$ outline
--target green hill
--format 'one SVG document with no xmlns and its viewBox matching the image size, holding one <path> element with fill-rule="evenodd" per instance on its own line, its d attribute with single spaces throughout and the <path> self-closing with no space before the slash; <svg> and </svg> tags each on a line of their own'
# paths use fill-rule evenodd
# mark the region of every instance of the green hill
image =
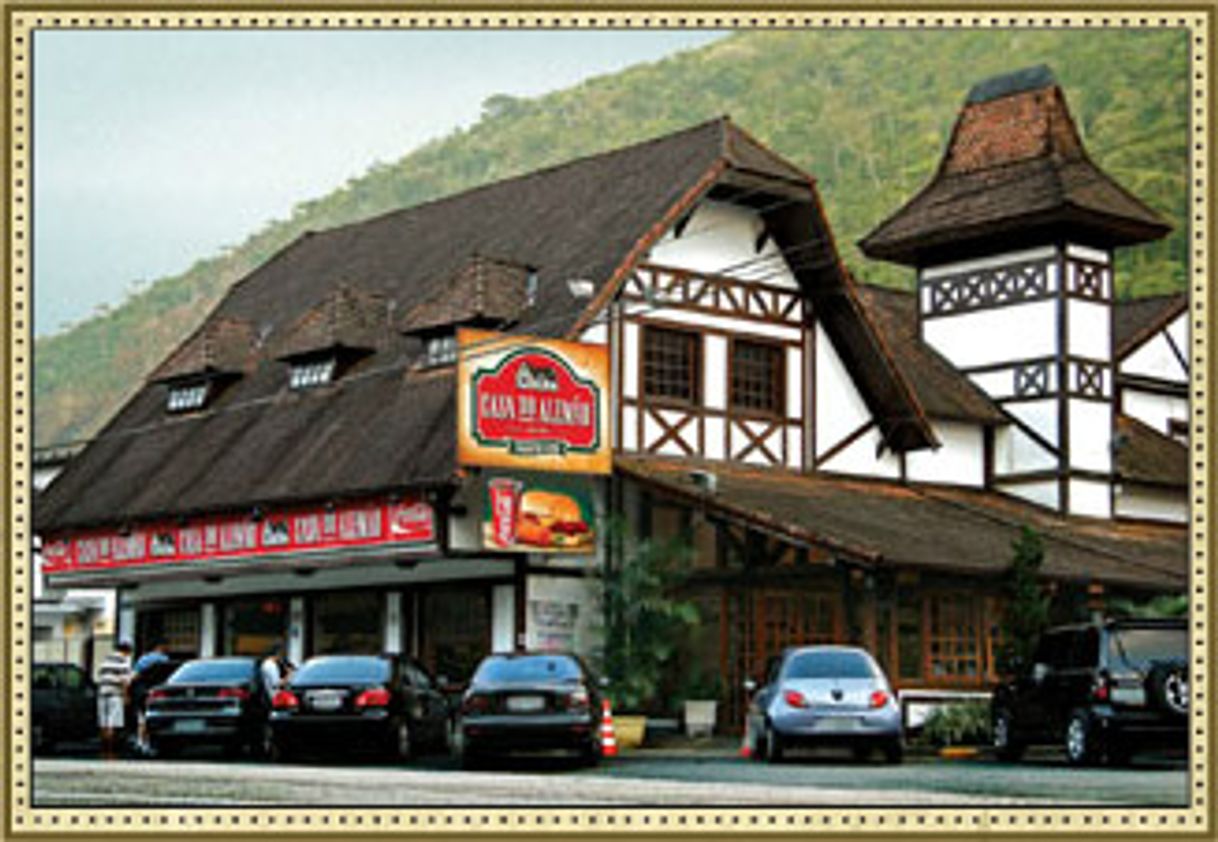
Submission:
<svg viewBox="0 0 1218 842">
<path fill-rule="evenodd" d="M 324 197 L 298 205 L 289 219 L 270 222 L 234 250 L 202 260 L 180 275 L 162 279 L 108 313 L 36 342 L 34 406 L 36 444 L 60 443 L 91 435 L 129 396 L 155 364 L 202 319 L 228 286 L 306 230 L 330 227 L 532 169 L 661 134 L 723 113 L 817 177 L 843 256 L 861 277 L 900 286 L 912 281 L 909 272 L 863 259 L 853 243 L 924 184 L 933 170 L 966 90 L 982 77 L 1042 62 L 1055 69 L 1094 160 L 1174 223 L 1170 238 L 1121 255 L 1119 294 L 1136 296 L 1184 288 L 1187 250 L 1187 37 L 1183 31 L 1056 32 L 1035 30 L 957 32 L 742 32 L 705 47 L 534 99 L 491 96 L 478 124 L 423 146 L 391 164 L 379 164 Z"/>
</svg>

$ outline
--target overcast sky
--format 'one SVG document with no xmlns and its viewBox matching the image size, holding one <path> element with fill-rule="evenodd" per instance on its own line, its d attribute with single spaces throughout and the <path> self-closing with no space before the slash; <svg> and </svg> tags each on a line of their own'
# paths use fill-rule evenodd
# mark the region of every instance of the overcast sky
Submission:
<svg viewBox="0 0 1218 842">
<path fill-rule="evenodd" d="M 101 303 L 118 303 L 132 283 L 182 271 L 196 260 L 238 243 L 268 220 L 286 217 L 297 202 L 326 194 L 377 161 L 393 161 L 421 143 L 477 120 L 483 99 L 496 92 L 528 97 L 711 41 L 719 32 L 275 32 L 55 31 L 34 35 L 34 227 L 35 332 L 43 335 L 90 314 Z"/>
</svg>

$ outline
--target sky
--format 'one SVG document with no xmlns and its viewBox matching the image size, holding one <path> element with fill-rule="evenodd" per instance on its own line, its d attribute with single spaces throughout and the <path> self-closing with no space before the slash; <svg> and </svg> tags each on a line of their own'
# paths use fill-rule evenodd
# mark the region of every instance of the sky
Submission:
<svg viewBox="0 0 1218 842">
<path fill-rule="evenodd" d="M 51 334 L 107 305 L 117 304 L 140 283 L 185 270 L 196 261 L 236 245 L 271 219 L 286 218 L 297 203 L 327 194 L 378 161 L 394 161 L 422 143 L 477 121 L 483 100 L 494 93 L 533 96 L 712 41 L 723 33 L 690 31 L 622 32 L 387 32 L 45 31 L 35 33 L 33 55 L 34 326 L 36 335 Z"/>
</svg>

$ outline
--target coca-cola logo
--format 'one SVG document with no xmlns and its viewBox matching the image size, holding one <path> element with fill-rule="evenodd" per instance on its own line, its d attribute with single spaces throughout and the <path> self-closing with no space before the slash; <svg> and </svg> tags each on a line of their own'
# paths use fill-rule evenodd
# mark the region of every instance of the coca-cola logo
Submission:
<svg viewBox="0 0 1218 842">
<path fill-rule="evenodd" d="M 484 446 L 501 447 L 517 455 L 561 455 L 571 452 L 594 452 L 600 447 L 600 392 L 595 383 L 580 377 L 560 355 L 543 348 L 523 348 L 505 356 L 495 368 L 475 374 L 471 381 L 471 430 L 474 438 Z"/>
</svg>

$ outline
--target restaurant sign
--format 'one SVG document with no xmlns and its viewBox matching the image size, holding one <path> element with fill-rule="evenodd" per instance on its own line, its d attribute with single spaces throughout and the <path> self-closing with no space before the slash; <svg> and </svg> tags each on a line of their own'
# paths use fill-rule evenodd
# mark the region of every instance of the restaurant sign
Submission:
<svg viewBox="0 0 1218 842">
<path fill-rule="evenodd" d="M 611 466 L 611 447 L 609 426 L 608 357 L 606 347 L 464 329 L 459 331 L 458 396 L 458 452 L 460 464 L 580 473 L 609 473 Z"/>
<path fill-rule="evenodd" d="M 47 540 L 42 547 L 43 571 L 49 575 L 121 568 L 253 558 L 320 551 L 375 547 L 414 549 L 433 547 L 436 541 L 436 522 L 433 508 L 419 498 L 392 502 L 367 501 L 342 504 L 329 508 L 305 508 L 266 513 L 255 520 L 250 515 L 209 517 L 188 522 L 151 524 L 121 531 L 90 531 Z"/>
</svg>

